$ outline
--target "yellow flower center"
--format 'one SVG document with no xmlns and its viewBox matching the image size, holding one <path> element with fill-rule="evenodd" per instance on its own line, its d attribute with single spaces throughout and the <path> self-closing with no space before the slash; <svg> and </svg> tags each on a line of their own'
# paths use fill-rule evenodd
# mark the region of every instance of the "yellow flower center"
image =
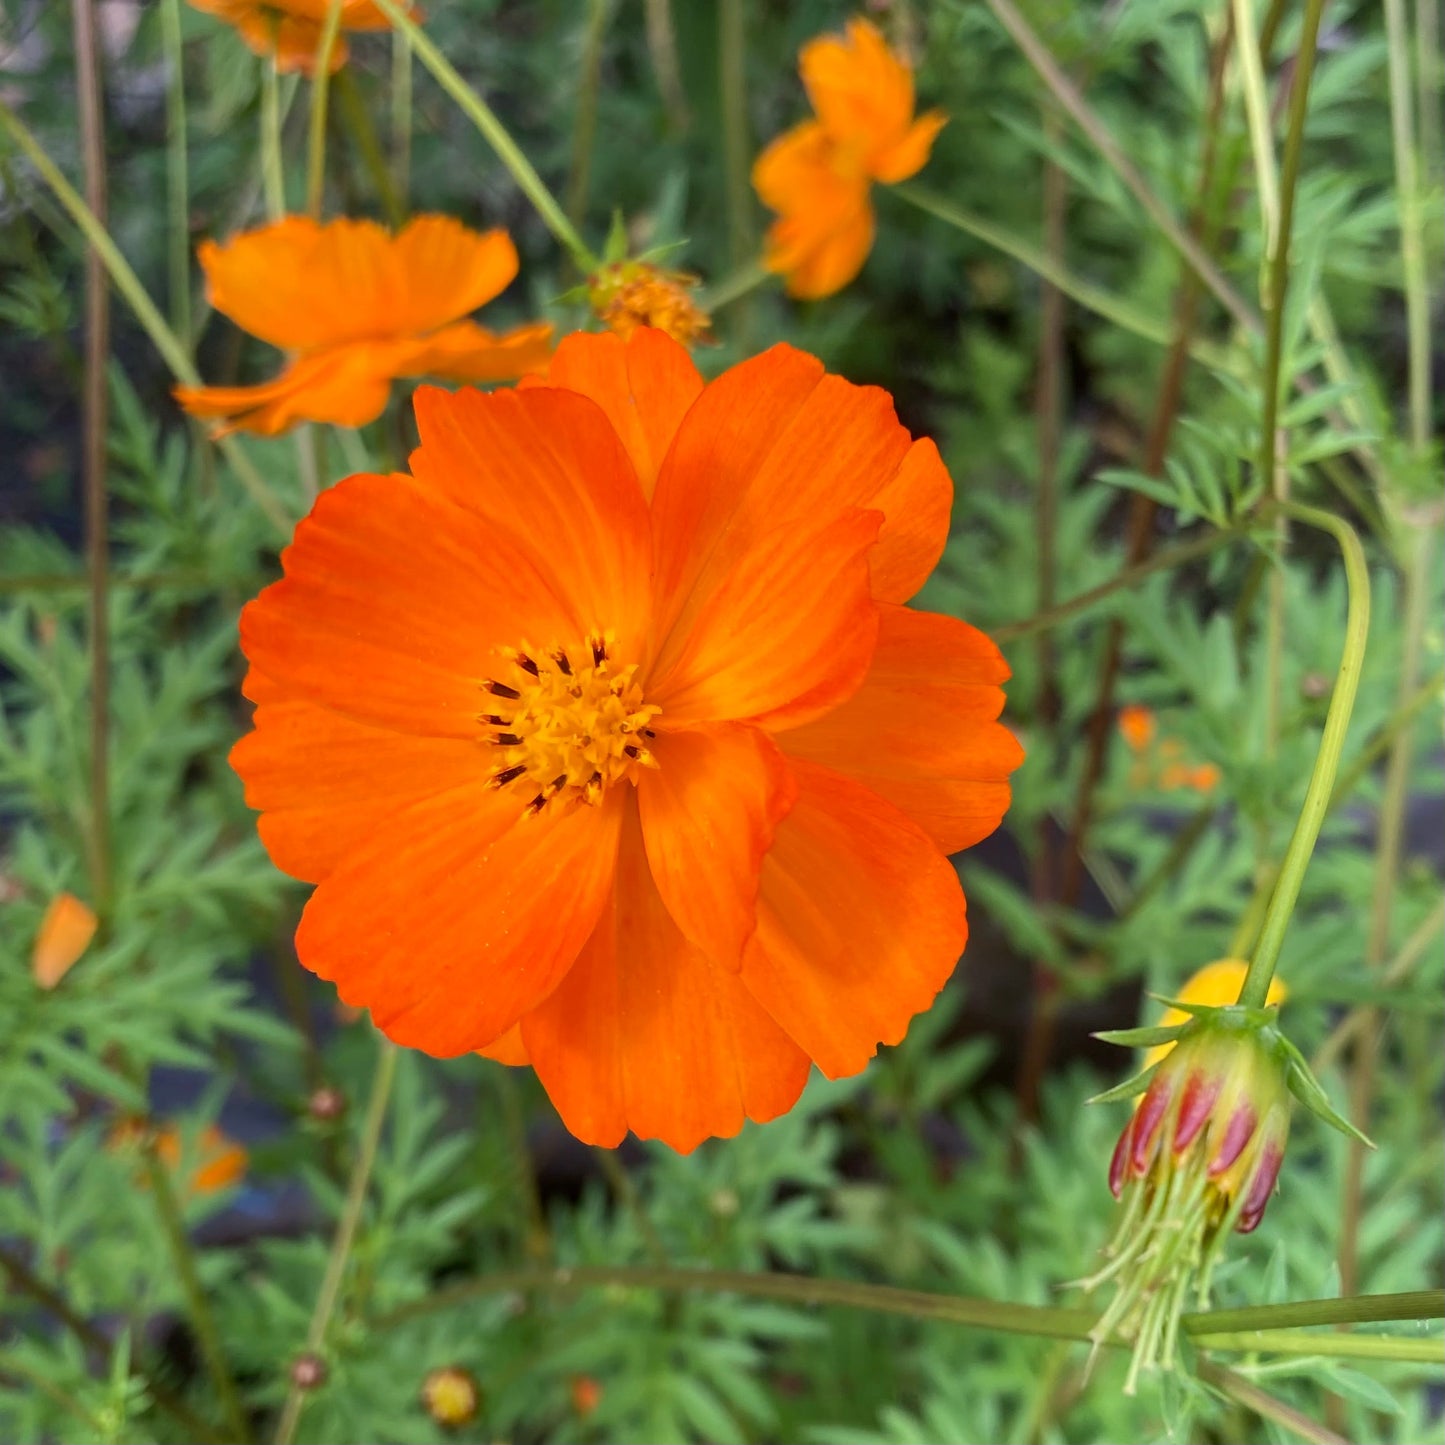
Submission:
<svg viewBox="0 0 1445 1445">
<path fill-rule="evenodd" d="M 484 684 L 495 709 L 478 719 L 488 726 L 498 756 L 492 785 L 532 790 L 529 811 L 539 812 L 556 798 L 597 804 L 608 786 L 631 777 L 639 767 L 657 767 L 648 744 L 655 735 L 649 725 L 661 710 L 644 702 L 635 664 L 617 669 L 609 657 L 606 638 L 594 635 L 582 647 L 508 650 L 513 675 Z"/>
</svg>

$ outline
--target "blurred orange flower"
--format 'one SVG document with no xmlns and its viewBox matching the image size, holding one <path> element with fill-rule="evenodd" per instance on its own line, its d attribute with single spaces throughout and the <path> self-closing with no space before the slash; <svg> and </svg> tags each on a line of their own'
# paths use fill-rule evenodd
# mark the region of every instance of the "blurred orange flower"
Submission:
<svg viewBox="0 0 1445 1445">
<path fill-rule="evenodd" d="M 97 930 L 98 920 L 93 910 L 73 894 L 62 892 L 53 899 L 45 911 L 32 948 L 32 976 L 38 987 L 47 990 L 54 989 L 88 948 Z"/>
<path fill-rule="evenodd" d="M 213 15 L 235 28 L 250 49 L 260 56 L 273 57 L 278 71 L 299 71 L 313 75 L 330 0 L 189 0 L 194 9 Z M 345 64 L 349 52 L 343 32 L 384 30 L 391 24 L 372 0 L 341 0 L 340 29 L 332 51 L 329 69 L 333 72 Z"/>
<path fill-rule="evenodd" d="M 382 414 L 393 378 L 429 375 L 452 381 L 488 382 L 513 378 L 546 367 L 551 330 L 547 324 L 528 324 L 497 336 L 464 316 L 498 295 L 518 273 L 517 252 L 505 230 L 478 233 L 443 215 L 417 216 L 395 237 L 373 221 L 340 219 L 324 224 L 294 215 L 239 236 L 223 245 L 208 241 L 198 251 L 213 306 L 251 333 L 296 357 L 275 381 L 244 387 L 177 387 L 176 398 L 194 416 L 225 419 L 224 431 L 242 429 L 273 436 L 304 420 L 358 427 Z"/>
<path fill-rule="evenodd" d="M 194 1168 L 181 1187 L 187 1197 L 218 1193 L 238 1182 L 246 1173 L 250 1157 L 245 1148 L 231 1139 L 216 1124 L 204 1126 L 197 1138 Z M 176 1125 L 167 1123 L 155 1126 L 155 1147 L 158 1158 L 174 1174 L 182 1162 L 182 1137 Z M 108 1143 L 113 1149 L 139 1147 L 145 1141 L 147 1125 L 140 1120 L 126 1119 L 117 1123 L 110 1133 Z"/>
<path fill-rule="evenodd" d="M 946 542 L 952 487 L 935 447 L 899 426 L 888 394 L 827 375 L 816 359 L 781 344 L 705 385 L 682 345 L 643 327 L 624 342 L 607 332 L 566 338 L 545 381 L 491 394 L 419 390 L 413 476 L 352 476 L 322 496 L 284 555 L 285 576 L 244 609 L 240 626 L 256 728 L 231 754 L 275 863 L 317 886 L 297 931 L 298 956 L 397 1042 L 443 1056 L 475 1050 L 534 1067 L 570 1130 L 586 1141 L 615 1146 L 628 1129 L 683 1149 L 791 1108 L 814 1060 L 830 1077 L 855 1073 L 930 1003 L 955 966 L 967 933 L 960 881 L 947 856 L 986 837 L 1002 818 L 1021 748 L 997 719 L 1008 670 L 994 643 L 958 619 L 906 609 Z"/>
<path fill-rule="evenodd" d="M 603 1388 L 594 1377 L 583 1375 L 572 1376 L 569 1385 L 569 1391 L 574 1412 L 584 1419 L 595 1413 L 602 1400 Z"/>
<path fill-rule="evenodd" d="M 801 298 L 819 298 L 835 293 L 858 275 L 874 239 L 874 216 L 869 193 L 873 181 L 894 185 L 921 170 L 947 117 L 936 109 L 915 120 L 912 70 L 868 20 L 854 19 L 848 23 L 846 37 L 824 36 L 807 43 L 800 52 L 800 73 L 816 116 L 775 139 L 754 162 L 752 182 L 764 204 L 781 214 L 766 238 L 763 261 L 768 270 L 785 275 L 788 293 Z"/>
<path fill-rule="evenodd" d="M 588 301 L 596 315 L 612 332 L 625 339 L 640 326 L 655 327 L 685 345 L 707 338 L 712 319 L 697 305 L 690 293 L 698 284 L 697 277 L 678 272 L 668 271 L 644 261 L 628 260 L 607 263 L 587 280 Z"/>
<path fill-rule="evenodd" d="M 1141 705 L 1131 704 L 1121 708 L 1117 720 L 1120 733 L 1128 747 L 1136 753 L 1145 750 L 1154 740 L 1157 730 L 1157 720 L 1152 710 Z"/>
</svg>

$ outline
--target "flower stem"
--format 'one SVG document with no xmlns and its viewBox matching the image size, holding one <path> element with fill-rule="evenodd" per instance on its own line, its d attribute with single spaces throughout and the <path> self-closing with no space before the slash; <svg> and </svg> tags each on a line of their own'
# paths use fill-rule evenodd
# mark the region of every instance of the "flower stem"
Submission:
<svg viewBox="0 0 1445 1445">
<path fill-rule="evenodd" d="M 157 1152 L 154 1130 L 143 1151 L 144 1168 L 170 1251 L 171 1261 L 187 1303 L 187 1312 L 230 1437 L 239 1442 L 249 1441 L 251 1437 L 234 1379 L 227 1364 L 218 1329 L 197 1270 L 192 1246 L 174 1191 L 170 1173 Z"/>
<path fill-rule="evenodd" d="M 358 1151 L 352 1170 L 347 1192 L 303 1348 L 309 1353 L 319 1353 L 323 1348 L 332 1315 L 337 1302 L 376 1159 L 397 1064 L 399 1048 L 389 1040 L 380 1040 L 378 1061 Z M 275 1438 L 275 1445 L 291 1445 L 304 1401 L 303 1391 L 293 1382 L 288 1392 Z"/>
<path fill-rule="evenodd" d="M 1442 1358 L 1442 1341 L 1439 1337 L 1417 1338 L 1386 1334 L 1345 1334 L 1296 1330 L 1246 1331 L 1196 1332 L 1191 1337 L 1197 1346 L 1204 1349 L 1246 1352 L 1265 1352 L 1282 1355 L 1386 1360 L 1439 1365 Z"/>
<path fill-rule="evenodd" d="M 1350 1445 L 1345 1438 L 1272 1395 L 1250 1380 L 1232 1371 L 1202 1360 L 1198 1367 L 1199 1377 L 1233 1401 L 1260 1416 L 1291 1431 L 1312 1445 Z"/>
<path fill-rule="evenodd" d="M 722 117 L 726 210 L 730 262 L 735 267 L 741 267 L 754 252 L 753 228 L 751 222 L 752 197 L 749 182 L 749 136 L 746 83 L 746 28 L 743 0 L 720 0 L 717 10 L 718 28 L 718 80 Z"/>
<path fill-rule="evenodd" d="M 306 214 L 313 219 L 320 219 L 323 203 L 325 175 L 325 152 L 331 60 L 339 32 L 342 0 L 330 0 L 323 23 L 315 59 L 315 69 L 312 81 L 308 132 Z"/>
<path fill-rule="evenodd" d="M 264 197 L 268 216 L 272 220 L 278 220 L 285 214 L 286 206 L 281 145 L 281 113 L 279 93 L 279 74 L 274 60 L 261 62 L 262 80 L 260 111 L 260 146 Z"/>
<path fill-rule="evenodd" d="M 391 108 L 390 142 L 391 152 L 391 187 L 403 217 L 409 205 L 412 135 L 413 78 L 412 47 L 407 35 L 398 31 L 393 34 L 390 102 Z"/>
<path fill-rule="evenodd" d="M 169 273 L 168 296 L 171 325 L 177 336 L 188 345 L 192 334 L 190 295 L 188 145 L 180 7 L 180 0 L 162 0 L 160 16 L 167 69 L 167 192 L 169 213 L 168 258 Z"/>
<path fill-rule="evenodd" d="M 395 29 L 405 35 L 417 57 L 475 125 L 517 182 L 555 238 L 565 247 L 580 270 L 589 275 L 599 264 L 529 161 L 486 102 L 465 81 L 398 0 L 374 0 Z"/>
<path fill-rule="evenodd" d="M 714 313 L 748 295 L 772 279 L 772 275 L 753 259 L 727 275 L 704 291 L 698 298 L 699 305 L 707 312 Z"/>
<path fill-rule="evenodd" d="M 1338 517 L 1315 508 L 1287 502 L 1280 509 L 1302 523 L 1329 532 L 1340 545 L 1349 592 L 1344 646 L 1319 748 L 1298 821 L 1281 866 L 1238 1002 L 1254 1008 L 1263 1008 L 1280 950 L 1334 787 L 1336 775 L 1363 664 L 1370 618 L 1370 583 L 1362 546 L 1354 529 Z"/>
<path fill-rule="evenodd" d="M 611 10 L 611 0 L 588 0 L 587 18 L 573 134 L 572 155 L 566 195 L 566 213 L 574 225 L 581 226 L 585 217 L 592 156 L 595 141 L 600 88 L 603 43 Z"/>
</svg>

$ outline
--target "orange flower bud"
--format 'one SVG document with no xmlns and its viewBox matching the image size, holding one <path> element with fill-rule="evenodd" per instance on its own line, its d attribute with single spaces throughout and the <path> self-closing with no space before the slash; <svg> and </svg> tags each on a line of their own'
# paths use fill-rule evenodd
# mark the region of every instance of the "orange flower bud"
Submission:
<svg viewBox="0 0 1445 1445">
<path fill-rule="evenodd" d="M 1135 753 L 1143 752 L 1153 741 L 1157 730 L 1157 721 L 1153 711 L 1141 705 L 1133 704 L 1123 707 L 1119 712 L 1117 722 L 1119 731 L 1127 746 Z"/>
<path fill-rule="evenodd" d="M 82 901 L 68 892 L 62 892 L 54 898 L 46 910 L 36 937 L 32 953 L 32 975 L 39 988 L 53 990 L 88 948 L 97 930 L 98 922 L 96 914 Z"/>
</svg>

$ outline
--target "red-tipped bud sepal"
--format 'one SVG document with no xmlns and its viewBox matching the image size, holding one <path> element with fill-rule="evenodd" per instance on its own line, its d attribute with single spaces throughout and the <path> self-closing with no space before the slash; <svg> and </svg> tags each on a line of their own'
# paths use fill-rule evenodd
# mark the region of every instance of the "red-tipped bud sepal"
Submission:
<svg viewBox="0 0 1445 1445">
<path fill-rule="evenodd" d="M 1169 1176 L 1187 1172 L 1201 1177 L 1212 1228 L 1230 1224 L 1242 1233 L 1256 1228 L 1279 1175 L 1289 1128 L 1287 1071 L 1275 1045 L 1277 1033 L 1250 1010 L 1218 1009 L 1190 1021 L 1172 1050 L 1155 1066 L 1138 1107 L 1122 1133 L 1110 1164 L 1109 1186 L 1117 1198 L 1133 1183 L 1153 1192 L 1167 1182 Z"/>
</svg>

